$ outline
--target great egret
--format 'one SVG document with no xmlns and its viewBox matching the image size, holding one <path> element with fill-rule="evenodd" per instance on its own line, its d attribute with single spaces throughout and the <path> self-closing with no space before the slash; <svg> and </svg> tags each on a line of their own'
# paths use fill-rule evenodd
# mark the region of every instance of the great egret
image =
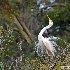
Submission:
<svg viewBox="0 0 70 70">
<path fill-rule="evenodd" d="M 55 56 L 54 51 L 55 53 L 55 48 L 53 46 L 51 42 L 48 38 L 43 37 L 42 35 L 46 29 L 48 29 L 53 25 L 53 21 L 48 17 L 48 14 L 47 16 L 49 19 L 49 25 L 43 28 L 40 32 L 38 36 L 39 45 L 44 49 L 45 49 L 45 50 L 49 57 L 50 56 Z"/>
</svg>

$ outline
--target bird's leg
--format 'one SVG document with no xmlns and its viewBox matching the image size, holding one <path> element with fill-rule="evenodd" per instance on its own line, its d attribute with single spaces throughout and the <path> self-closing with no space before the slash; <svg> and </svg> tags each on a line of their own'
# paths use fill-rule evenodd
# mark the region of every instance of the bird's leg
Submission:
<svg viewBox="0 0 70 70">
<path fill-rule="evenodd" d="M 49 61 L 50 63 L 50 56 L 48 56 Z M 47 55 L 48 53 L 48 51 L 46 50 Z"/>
<path fill-rule="evenodd" d="M 52 51 L 53 57 L 55 57 L 54 51 L 53 53 Z"/>
<path fill-rule="evenodd" d="M 46 50 L 47 55 L 48 53 L 48 51 Z"/>
</svg>

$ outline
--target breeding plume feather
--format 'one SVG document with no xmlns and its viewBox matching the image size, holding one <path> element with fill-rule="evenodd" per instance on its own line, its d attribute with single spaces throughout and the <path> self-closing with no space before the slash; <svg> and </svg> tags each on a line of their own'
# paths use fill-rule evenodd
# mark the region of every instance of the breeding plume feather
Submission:
<svg viewBox="0 0 70 70">
<path fill-rule="evenodd" d="M 46 29 L 48 29 L 53 26 L 53 21 L 47 16 L 49 19 L 49 25 L 43 28 L 40 32 L 38 36 L 38 39 L 40 48 L 41 48 L 46 51 L 46 52 L 48 55 L 49 56 L 55 56 L 54 52 L 56 51 L 54 47 L 53 46 L 54 41 L 52 44 L 52 41 L 49 40 L 51 39 L 43 37 L 43 33 L 44 33 Z"/>
</svg>

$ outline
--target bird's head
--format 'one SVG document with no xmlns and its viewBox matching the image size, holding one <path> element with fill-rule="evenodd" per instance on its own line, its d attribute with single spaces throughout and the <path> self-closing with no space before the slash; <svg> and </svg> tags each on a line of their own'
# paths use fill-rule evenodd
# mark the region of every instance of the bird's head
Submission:
<svg viewBox="0 0 70 70">
<path fill-rule="evenodd" d="M 47 16 L 49 20 L 49 25 L 51 25 L 52 27 L 53 23 L 53 22 L 48 15 Z"/>
<path fill-rule="evenodd" d="M 47 14 L 48 19 L 50 19 L 50 18 Z"/>
</svg>

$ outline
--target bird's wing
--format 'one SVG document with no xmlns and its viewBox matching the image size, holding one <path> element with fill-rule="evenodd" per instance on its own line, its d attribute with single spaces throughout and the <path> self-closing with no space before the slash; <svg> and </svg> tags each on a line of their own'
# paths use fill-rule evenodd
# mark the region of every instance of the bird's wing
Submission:
<svg viewBox="0 0 70 70">
<path fill-rule="evenodd" d="M 45 49 L 48 55 L 54 55 L 53 50 L 53 46 L 49 40 L 45 38 L 42 40 L 44 45 L 46 49 Z"/>
<path fill-rule="evenodd" d="M 45 37 L 43 40 L 43 43 L 48 50 L 51 50 L 52 46 L 51 42 L 47 39 Z"/>
</svg>

